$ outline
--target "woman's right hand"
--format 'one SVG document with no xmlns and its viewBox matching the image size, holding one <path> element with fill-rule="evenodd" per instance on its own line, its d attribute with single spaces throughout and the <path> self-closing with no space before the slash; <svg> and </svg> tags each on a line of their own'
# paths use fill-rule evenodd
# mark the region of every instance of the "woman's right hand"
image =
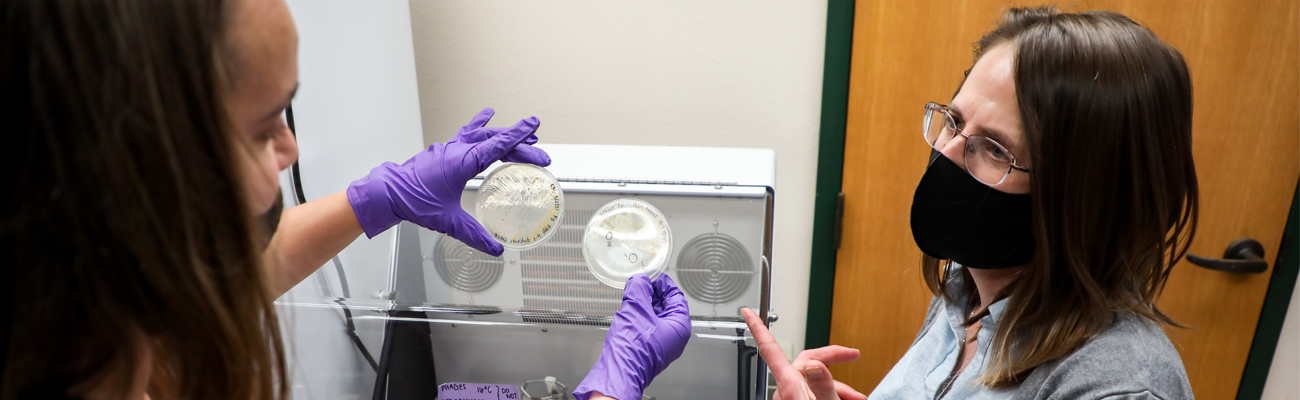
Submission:
<svg viewBox="0 0 1300 400">
<path fill-rule="evenodd" d="M 759 354 L 768 365 L 776 382 L 777 390 L 772 400 L 829 400 L 833 399 L 866 400 L 867 396 L 832 378 L 826 365 L 854 361 L 860 356 L 859 350 L 835 345 L 802 351 L 793 363 L 787 360 L 784 353 L 754 311 L 745 308 L 742 312 L 755 340 Z"/>
</svg>

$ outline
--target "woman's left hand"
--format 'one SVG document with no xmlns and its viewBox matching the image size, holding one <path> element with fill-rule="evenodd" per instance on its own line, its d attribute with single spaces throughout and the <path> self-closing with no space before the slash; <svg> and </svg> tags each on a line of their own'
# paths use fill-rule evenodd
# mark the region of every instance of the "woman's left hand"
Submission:
<svg viewBox="0 0 1300 400">
<path fill-rule="evenodd" d="M 479 113 L 447 143 L 435 143 L 402 164 L 387 162 L 371 170 L 369 175 L 353 182 L 347 190 L 347 196 L 366 235 L 371 238 L 403 220 L 449 235 L 480 251 L 495 256 L 501 255 L 504 249 L 474 218 L 461 208 L 460 199 L 466 183 L 496 161 L 522 162 L 545 166 L 551 163 L 549 155 L 530 144 L 537 142 L 534 133 L 541 123 L 536 117 L 527 118 L 510 127 L 500 128 L 484 127 L 495 112 L 489 108 Z"/>
<path fill-rule="evenodd" d="M 689 307 L 681 291 L 669 276 L 663 274 L 652 283 L 644 273 L 637 273 L 626 284 L 621 308 L 615 315 L 605 339 L 600 357 L 585 378 L 573 391 L 575 398 L 582 400 L 609 398 L 620 400 L 640 400 L 646 386 L 671 363 L 681 356 L 692 334 Z"/>
<path fill-rule="evenodd" d="M 768 365 L 776 382 L 777 391 L 772 400 L 830 400 L 835 399 L 866 400 L 866 396 L 843 383 L 832 378 L 826 365 L 855 361 L 861 353 L 856 349 L 835 345 L 802 351 L 793 363 L 787 360 L 784 353 L 756 313 L 746 307 L 742 312 L 755 340 L 759 354 Z"/>
</svg>

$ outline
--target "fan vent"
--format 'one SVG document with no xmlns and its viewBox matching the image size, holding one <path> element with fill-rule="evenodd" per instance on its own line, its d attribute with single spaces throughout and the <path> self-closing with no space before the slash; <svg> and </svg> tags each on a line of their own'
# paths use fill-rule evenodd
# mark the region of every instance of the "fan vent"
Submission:
<svg viewBox="0 0 1300 400">
<path fill-rule="evenodd" d="M 434 247 L 433 259 L 439 262 L 435 263 L 436 270 L 443 282 L 456 289 L 472 293 L 481 292 L 490 288 L 498 282 L 502 275 L 504 267 L 503 261 L 498 257 L 493 257 L 478 251 L 459 241 L 444 236 Z"/>
<path fill-rule="evenodd" d="M 687 294 L 703 302 L 711 304 L 720 304 L 733 301 L 744 293 L 752 280 L 754 265 L 748 251 L 739 241 L 728 235 L 716 233 L 711 233 L 698 236 L 688 242 L 682 249 L 677 262 L 677 273 L 680 286 Z"/>
<path fill-rule="evenodd" d="M 524 321 L 567 324 L 608 326 L 613 314 L 621 305 L 622 291 L 602 284 L 592 275 L 584 260 L 581 249 L 582 234 L 594 212 L 584 210 L 566 210 L 563 220 L 550 240 L 535 248 L 520 253 L 524 310 L 519 311 Z"/>
</svg>

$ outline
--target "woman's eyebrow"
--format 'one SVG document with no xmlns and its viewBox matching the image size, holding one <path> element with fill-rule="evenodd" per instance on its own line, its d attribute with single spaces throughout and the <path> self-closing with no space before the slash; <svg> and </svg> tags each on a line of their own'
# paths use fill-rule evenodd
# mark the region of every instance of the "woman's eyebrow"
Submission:
<svg viewBox="0 0 1300 400">
<path fill-rule="evenodd" d="M 1008 148 L 1008 150 L 1013 150 L 1016 144 L 1008 141 L 1011 136 L 1008 135 L 999 130 L 989 128 L 984 126 L 980 126 L 977 132 L 965 132 L 968 134 L 975 134 L 987 137 Z M 961 115 L 960 109 L 954 105 L 948 105 L 949 111 L 955 118 L 960 119 Z"/>
<path fill-rule="evenodd" d="M 286 94 L 275 110 L 268 114 L 264 119 L 273 119 L 278 118 L 291 103 L 292 100 L 296 97 L 296 93 L 300 85 L 295 82 L 295 86 L 289 91 Z"/>
<path fill-rule="evenodd" d="M 985 127 L 980 127 L 981 134 L 989 138 L 1006 147 L 1010 150 L 1014 147 L 1015 143 L 1008 142 L 1009 136 L 1004 134 L 1000 131 L 992 129 Z"/>
</svg>

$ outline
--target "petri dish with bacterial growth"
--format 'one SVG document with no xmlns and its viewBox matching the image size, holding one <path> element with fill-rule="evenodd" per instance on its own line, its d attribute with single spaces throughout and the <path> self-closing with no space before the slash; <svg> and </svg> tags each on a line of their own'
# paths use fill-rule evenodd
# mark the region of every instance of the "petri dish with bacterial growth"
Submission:
<svg viewBox="0 0 1300 400">
<path fill-rule="evenodd" d="M 498 242 L 508 249 L 525 250 L 541 245 L 555 233 L 564 215 L 564 194 L 555 177 L 543 168 L 531 164 L 519 163 L 505 163 L 487 175 L 477 194 L 476 203 L 476 218 Z"/>
</svg>

